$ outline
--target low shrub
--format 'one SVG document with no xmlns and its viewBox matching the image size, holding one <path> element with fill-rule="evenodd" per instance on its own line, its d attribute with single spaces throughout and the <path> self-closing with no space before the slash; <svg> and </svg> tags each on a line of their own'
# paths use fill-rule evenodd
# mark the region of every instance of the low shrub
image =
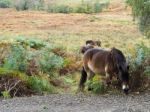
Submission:
<svg viewBox="0 0 150 112">
<path fill-rule="evenodd" d="M 81 0 L 77 2 L 76 1 L 74 6 L 74 1 L 68 3 L 64 1 L 64 3 L 59 3 L 58 1 L 54 2 L 46 2 L 43 0 L 11 0 L 13 1 L 9 0 L 1 0 L 0 3 L 0 7 L 2 8 L 6 8 L 13 7 L 17 10 L 19 11 L 26 10 L 46 10 L 47 12 L 54 13 L 88 13 L 86 14 L 94 13 L 98 13 L 102 11 L 102 9 L 108 7 L 109 1 L 109 0 L 103 2 L 99 0 L 90 0 L 92 1 L 86 0 Z"/>
<path fill-rule="evenodd" d="M 59 5 L 53 4 L 49 4 L 47 8 L 47 11 L 51 13 L 72 13 L 73 12 L 73 8 L 70 7 L 66 5 Z"/>
<path fill-rule="evenodd" d="M 58 71 L 63 67 L 64 61 L 63 57 L 55 52 L 53 54 L 53 52 L 55 48 L 48 43 L 37 39 L 38 40 L 30 39 L 17 39 L 16 43 L 15 41 L 11 44 L 9 46 L 7 50 L 8 50 L 6 55 L 4 54 L 6 56 L 1 56 L 0 58 L 1 66 L 8 69 L 12 70 L 16 70 L 22 72 L 23 72 L 29 75 L 37 75 L 41 72 L 48 74 L 50 76 Z M 2 49 L 2 54 L 4 51 L 4 49 Z M 5 48 L 7 47 L 5 46 L 1 46 Z"/>
<path fill-rule="evenodd" d="M 22 10 L 44 10 L 44 0 L 13 0 L 12 5 L 14 7 L 19 11 Z"/>
<path fill-rule="evenodd" d="M 18 70 L 24 72 L 26 71 L 27 66 L 26 62 L 27 64 L 27 58 L 26 60 L 27 54 L 27 53 L 26 49 L 22 46 L 18 45 L 20 44 L 14 44 L 16 45 L 12 45 L 10 49 L 10 52 L 4 60 L 4 62 L 3 67 L 11 70 Z"/>
<path fill-rule="evenodd" d="M 106 87 L 102 81 L 99 76 L 96 75 L 92 80 L 87 82 L 88 89 L 91 89 L 92 92 L 96 94 L 101 94 L 106 93 L 107 90 Z"/>
<path fill-rule="evenodd" d="M 150 80 L 148 79 L 149 77 L 149 72 L 150 62 L 146 61 L 149 60 L 150 60 L 150 56 L 149 58 L 150 52 L 150 48 L 145 46 L 142 42 L 141 44 L 137 44 L 136 47 L 135 51 L 136 49 L 136 51 L 133 58 L 132 56 L 129 61 L 130 61 L 130 67 L 131 77 L 131 81 L 130 83 L 132 84 L 130 84 L 133 91 L 136 90 L 143 90 L 149 87 L 149 84 Z"/>
<path fill-rule="evenodd" d="M 11 0 L 0 0 L 0 8 L 9 8 L 11 5 Z"/>
<path fill-rule="evenodd" d="M 44 41 L 40 39 L 36 39 L 32 38 L 30 39 L 26 39 L 22 37 L 19 37 L 17 40 L 17 42 L 20 42 L 18 43 L 24 46 L 30 46 L 28 47 L 33 48 L 37 50 L 38 49 L 40 49 L 46 46 L 46 42 L 44 42 Z"/>
<path fill-rule="evenodd" d="M 142 32 L 149 38 L 150 38 L 150 32 L 149 34 L 150 28 L 150 1 L 148 0 L 126 0 L 127 3 L 130 7 L 131 5 L 132 11 L 132 13 L 135 20 L 136 17 L 139 21 L 139 27 Z"/>
<path fill-rule="evenodd" d="M 63 64 L 64 62 L 62 57 L 58 56 L 51 52 L 50 54 L 50 52 L 42 51 L 39 57 L 40 57 L 39 62 L 40 70 L 44 73 L 49 73 L 47 74 L 52 75 L 53 72 L 54 74 L 54 70 L 56 72 L 63 67 Z"/>
<path fill-rule="evenodd" d="M 102 9 L 108 7 L 109 2 L 102 3 L 101 4 L 99 0 L 95 1 L 82 1 L 84 0 L 80 1 L 82 3 L 79 3 L 75 6 L 70 6 L 66 4 L 55 4 L 57 3 L 53 4 L 48 4 L 47 11 L 53 13 L 88 13 L 86 14 L 94 13 L 98 13 L 102 11 Z"/>
<path fill-rule="evenodd" d="M 11 70 L 9 70 L 5 68 L 0 68 L 0 93 L 4 98 L 8 98 L 18 96 L 29 96 L 33 94 L 40 94 L 51 93 L 55 92 L 55 88 L 50 84 L 49 79 L 44 76 L 44 73 L 42 77 L 38 76 L 29 76 L 23 73 L 17 71 Z"/>
<path fill-rule="evenodd" d="M 49 80 L 42 78 L 44 77 L 31 76 L 28 81 L 28 83 L 32 90 L 36 90 L 34 91 L 42 94 L 45 93 L 51 93 L 55 92 L 55 88 L 50 84 Z"/>
</svg>

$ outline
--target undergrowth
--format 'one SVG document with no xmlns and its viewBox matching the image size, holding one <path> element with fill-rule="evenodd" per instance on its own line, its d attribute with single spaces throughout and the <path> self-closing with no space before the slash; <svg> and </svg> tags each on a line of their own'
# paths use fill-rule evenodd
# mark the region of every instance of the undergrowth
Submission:
<svg viewBox="0 0 150 112">
<path fill-rule="evenodd" d="M 51 93 L 55 92 L 55 87 L 63 88 L 68 89 L 75 91 L 75 86 L 79 80 L 72 77 L 64 76 L 67 74 L 72 74 L 80 71 L 82 64 L 82 59 L 81 55 L 75 54 L 67 53 L 65 48 L 52 45 L 49 41 L 45 41 L 33 39 L 29 39 L 18 39 L 10 42 L 6 41 L 1 41 L 0 46 L 0 73 L 0 87 L 1 95 L 7 98 L 15 96 L 21 96 L 35 94 L 39 93 L 37 94 Z M 131 91 L 143 91 L 149 88 L 150 70 L 150 48 L 141 43 L 142 44 L 137 44 L 135 48 L 131 48 L 127 54 L 127 60 L 130 66 L 130 87 Z M 114 88 L 116 87 L 109 88 L 105 87 L 100 78 L 97 76 L 93 78 L 94 79 L 86 84 L 91 87 L 93 93 L 98 94 L 102 94 L 107 93 L 111 90 L 112 91 L 116 91 L 121 88 Z M 16 86 L 9 87 L 10 85 L 7 83 L 11 83 Z M 64 79 L 60 80 L 60 75 L 63 75 Z M 16 89 L 19 87 L 20 91 Z M 17 84 L 14 82 L 18 82 Z M 9 89 L 12 88 L 14 89 Z"/>
<path fill-rule="evenodd" d="M 5 98 L 20 96 L 29 96 L 35 94 L 53 93 L 55 92 L 55 88 L 51 85 L 48 78 L 37 76 L 29 76 L 23 73 L 17 71 L 11 70 L 9 70 L 5 68 L 0 68 L 0 94 Z"/>
<path fill-rule="evenodd" d="M 130 84 L 131 85 L 131 89 L 134 91 L 139 90 L 139 91 L 141 90 L 142 91 L 147 89 L 148 87 L 149 89 L 150 79 L 149 81 L 150 77 L 150 73 L 149 69 L 150 65 L 150 48 L 144 45 L 144 43 L 140 43 L 142 44 L 137 44 L 135 50 L 135 51 L 132 55 L 132 57 L 130 54 L 129 58 L 130 57 L 128 61 L 129 61 L 130 65 L 130 71 L 131 77 L 130 75 L 131 79 Z"/>
</svg>

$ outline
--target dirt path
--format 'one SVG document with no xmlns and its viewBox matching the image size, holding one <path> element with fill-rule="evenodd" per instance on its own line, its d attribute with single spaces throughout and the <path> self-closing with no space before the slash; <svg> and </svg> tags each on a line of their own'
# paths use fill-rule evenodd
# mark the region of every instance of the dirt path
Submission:
<svg viewBox="0 0 150 112">
<path fill-rule="evenodd" d="M 4 100 L 0 101 L 0 112 L 150 112 L 150 95 L 149 93 L 145 93 L 147 94 L 132 96 L 134 95 L 123 96 L 125 95 L 113 96 L 115 95 L 107 96 L 99 96 L 91 95 L 93 96 L 81 95 L 71 95 L 67 94 L 63 95 L 57 94 L 46 96 L 36 96 L 25 98 L 16 98 L 8 100 Z"/>
</svg>

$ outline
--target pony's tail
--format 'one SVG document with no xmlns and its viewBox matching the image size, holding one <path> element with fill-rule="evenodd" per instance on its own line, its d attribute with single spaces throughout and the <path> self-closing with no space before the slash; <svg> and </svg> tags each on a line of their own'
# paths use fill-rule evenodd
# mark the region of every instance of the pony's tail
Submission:
<svg viewBox="0 0 150 112">
<path fill-rule="evenodd" d="M 87 74 L 83 66 L 81 73 L 81 76 L 79 85 L 79 89 L 82 90 L 84 89 L 84 83 L 86 82 L 87 78 Z"/>
</svg>

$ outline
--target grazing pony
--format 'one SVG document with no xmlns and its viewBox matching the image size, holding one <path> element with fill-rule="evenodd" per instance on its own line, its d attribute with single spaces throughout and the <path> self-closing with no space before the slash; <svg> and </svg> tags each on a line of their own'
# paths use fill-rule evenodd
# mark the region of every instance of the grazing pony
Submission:
<svg viewBox="0 0 150 112">
<path fill-rule="evenodd" d="M 82 90 L 84 89 L 84 83 L 86 82 L 87 78 L 87 72 L 89 72 L 89 74 L 88 79 L 90 80 L 95 76 L 93 75 L 98 74 L 100 75 L 105 79 L 106 83 L 106 84 L 110 84 L 112 77 L 117 77 L 117 79 L 121 82 L 123 91 L 127 94 L 129 89 L 129 74 L 128 69 L 129 71 L 129 66 L 127 65 L 125 57 L 121 51 L 115 48 L 113 48 L 109 50 L 107 50 L 99 48 L 92 48 L 94 49 L 89 49 L 88 51 L 84 53 L 83 61 L 83 65 L 81 77 L 79 85 L 79 89 Z"/>
</svg>

